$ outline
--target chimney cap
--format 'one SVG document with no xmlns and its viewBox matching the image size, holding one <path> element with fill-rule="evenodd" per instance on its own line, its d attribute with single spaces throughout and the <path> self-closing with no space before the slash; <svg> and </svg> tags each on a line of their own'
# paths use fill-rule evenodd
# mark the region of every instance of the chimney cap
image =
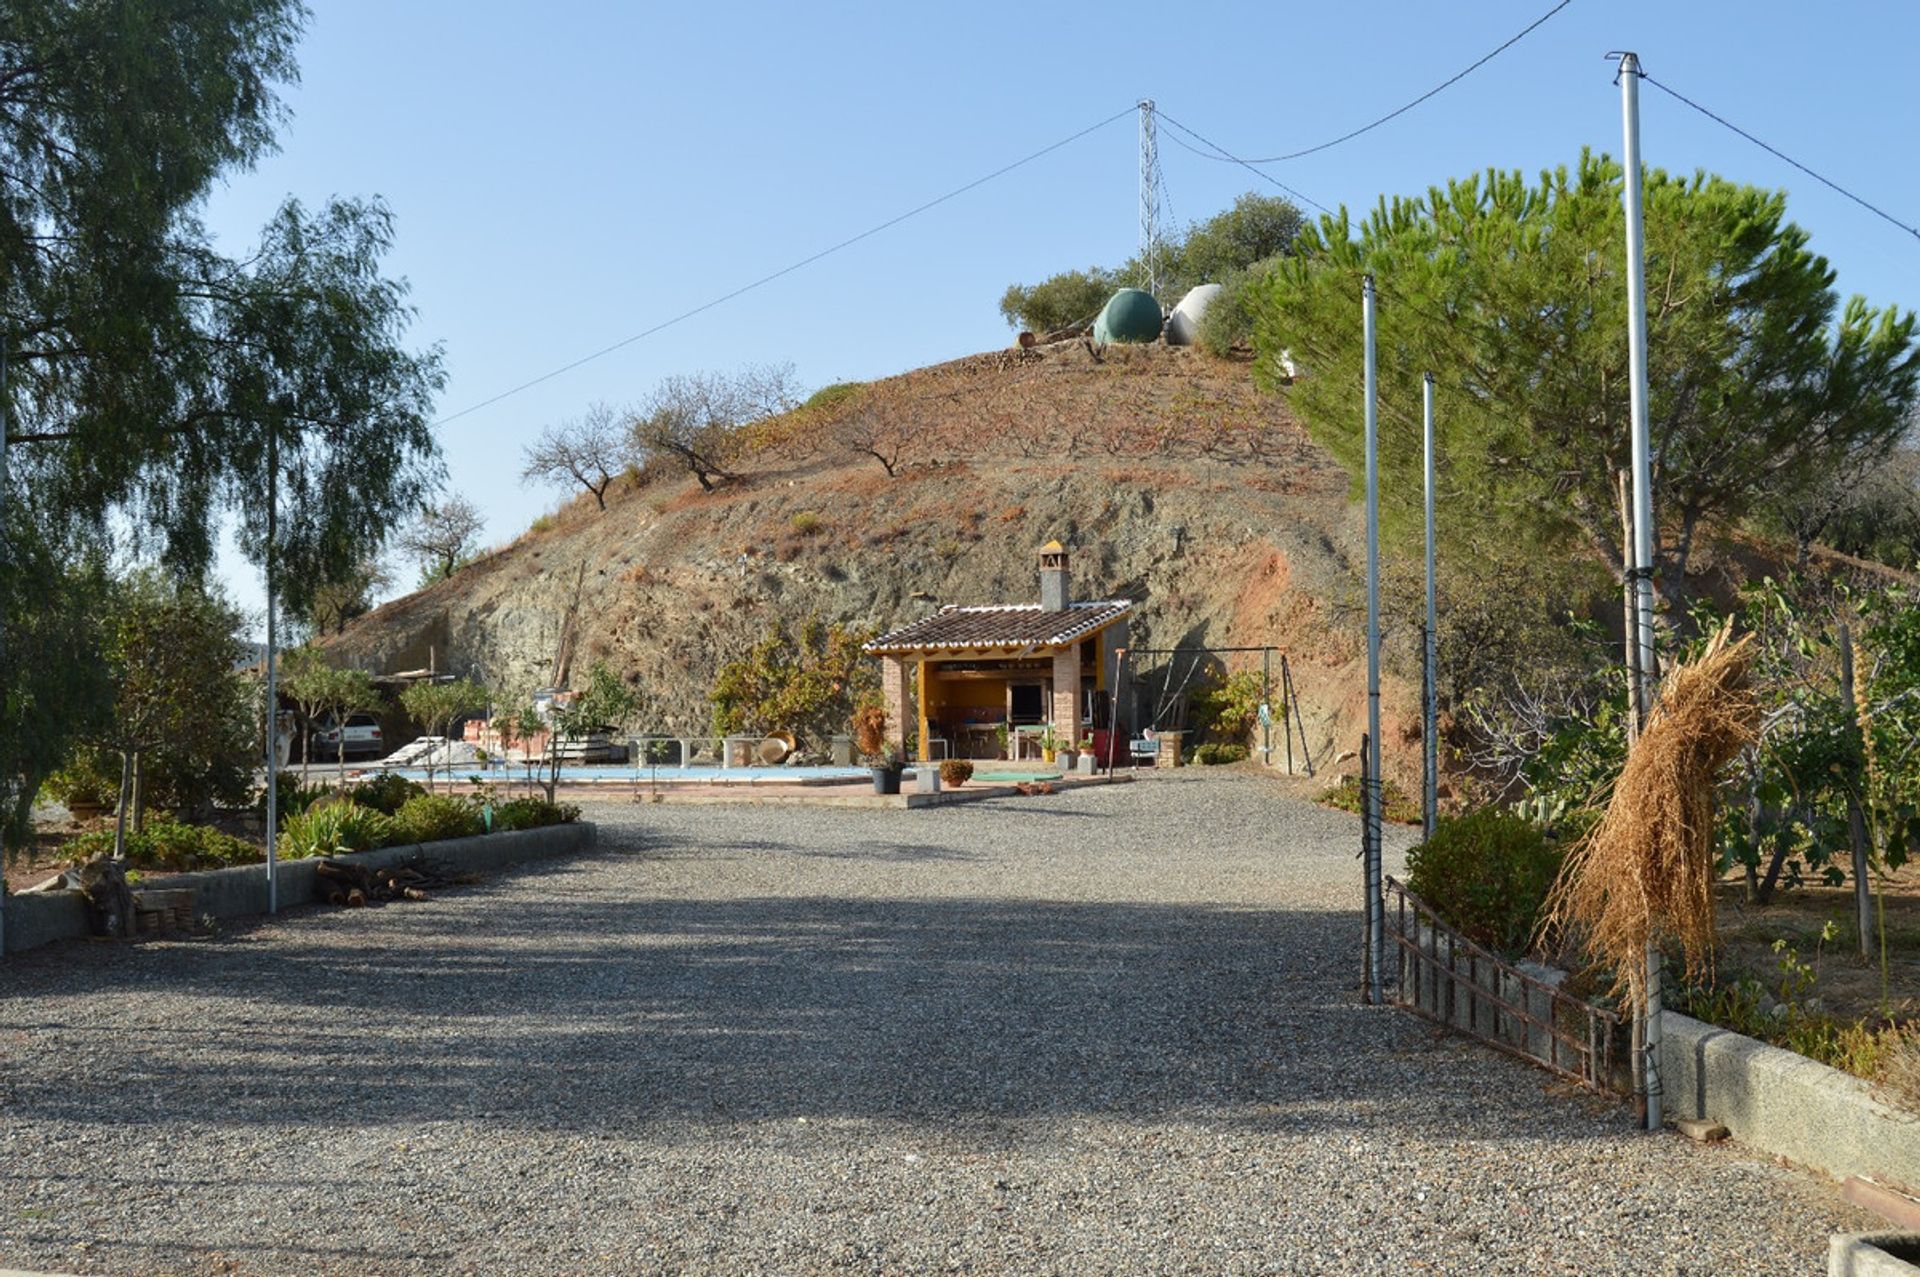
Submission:
<svg viewBox="0 0 1920 1277">
<path fill-rule="evenodd" d="M 1039 553 L 1043 555 L 1066 553 L 1066 547 L 1057 539 L 1052 539 L 1039 549 Z"/>
</svg>

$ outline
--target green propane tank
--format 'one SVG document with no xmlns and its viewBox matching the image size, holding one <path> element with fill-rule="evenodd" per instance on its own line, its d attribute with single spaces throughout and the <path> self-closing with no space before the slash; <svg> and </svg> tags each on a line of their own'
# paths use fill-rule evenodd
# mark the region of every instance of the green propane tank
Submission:
<svg viewBox="0 0 1920 1277">
<path fill-rule="evenodd" d="M 1143 343 L 1152 342 L 1161 336 L 1163 320 L 1160 306 L 1151 294 L 1139 289 L 1125 288 L 1116 292 L 1101 311 L 1094 324 L 1094 339 L 1104 344 L 1118 342 Z"/>
</svg>

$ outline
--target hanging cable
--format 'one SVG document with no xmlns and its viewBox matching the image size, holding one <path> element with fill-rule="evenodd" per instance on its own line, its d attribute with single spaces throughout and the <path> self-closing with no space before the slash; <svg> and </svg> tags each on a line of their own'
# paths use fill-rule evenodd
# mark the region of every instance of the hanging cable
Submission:
<svg viewBox="0 0 1920 1277">
<path fill-rule="evenodd" d="M 1812 169 L 1704 106 L 1641 70 L 1642 80 L 1810 177 L 1892 225 L 1920 239 L 1920 229 L 1902 221 L 1860 196 Z"/>
<path fill-rule="evenodd" d="M 436 428 L 478 411 L 619 350 L 773 282 L 954 199 L 974 189 L 1029 164 L 1137 112 L 1137 105 L 1131 104 L 1124 109 L 1043 148 L 795 262 L 611 344 L 439 419 L 433 424 Z"/>
<path fill-rule="evenodd" d="M 1176 136 L 1173 140 L 1187 149 L 1211 159 L 1216 159 L 1237 164 L 1286 193 L 1324 213 L 1332 214 L 1334 210 L 1288 185 L 1245 160 L 1239 158 L 1217 144 L 1184 125 L 1156 107 L 1155 113 L 1158 118 L 1212 150 L 1215 154 L 1209 155 L 1183 142 Z"/>
<path fill-rule="evenodd" d="M 1233 161 L 1246 164 L 1266 164 L 1290 161 L 1327 150 L 1359 137 L 1403 115 L 1454 85 L 1507 50 L 1569 6 L 1573 0 L 1561 1 L 1507 40 L 1465 68 L 1414 99 L 1363 126 L 1319 144 L 1280 155 Z M 1218 155 L 1204 157 L 1219 160 Z"/>
</svg>

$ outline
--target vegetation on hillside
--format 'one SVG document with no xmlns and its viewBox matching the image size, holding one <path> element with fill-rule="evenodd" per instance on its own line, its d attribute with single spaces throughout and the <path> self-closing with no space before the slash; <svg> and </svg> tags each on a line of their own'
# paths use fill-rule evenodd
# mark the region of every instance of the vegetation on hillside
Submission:
<svg viewBox="0 0 1920 1277">
<path fill-rule="evenodd" d="M 1192 287 L 1204 283 L 1220 283 L 1233 293 L 1252 269 L 1289 252 L 1305 221 L 1298 207 L 1282 198 L 1246 192 L 1231 207 L 1166 239 L 1158 254 L 1159 300 L 1170 306 Z M 1149 265 L 1137 256 L 1117 268 L 1094 267 L 1061 272 L 1032 285 L 1010 284 L 1000 302 L 1000 312 L 1012 328 L 1042 332 L 1089 324 L 1118 287 L 1148 287 Z"/>
</svg>

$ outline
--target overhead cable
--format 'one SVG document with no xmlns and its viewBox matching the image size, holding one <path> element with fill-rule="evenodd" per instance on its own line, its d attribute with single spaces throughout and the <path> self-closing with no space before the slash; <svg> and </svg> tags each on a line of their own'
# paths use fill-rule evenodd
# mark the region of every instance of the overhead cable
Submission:
<svg viewBox="0 0 1920 1277">
<path fill-rule="evenodd" d="M 439 419 L 434 427 L 441 426 L 497 403 L 628 346 L 775 281 L 930 210 L 1043 157 L 1137 112 L 1137 105 L 1129 104 L 1125 109 L 1023 157 L 797 261 L 613 343 Z"/>
<path fill-rule="evenodd" d="M 1641 78 L 1647 83 L 1812 178 L 1894 226 L 1920 239 L 1920 229 L 1903 221 L 1736 125 L 1720 115 L 1641 70 Z"/>
<path fill-rule="evenodd" d="M 1327 150 L 1359 137 L 1410 111 L 1454 85 L 1523 39 L 1570 5 L 1572 0 L 1561 1 L 1520 31 L 1468 66 L 1416 98 L 1360 127 L 1321 143 L 1285 154 L 1234 161 L 1245 164 L 1265 164 L 1285 162 Z M 1215 156 L 1205 156 L 1211 159 L 1220 159 Z"/>
</svg>

